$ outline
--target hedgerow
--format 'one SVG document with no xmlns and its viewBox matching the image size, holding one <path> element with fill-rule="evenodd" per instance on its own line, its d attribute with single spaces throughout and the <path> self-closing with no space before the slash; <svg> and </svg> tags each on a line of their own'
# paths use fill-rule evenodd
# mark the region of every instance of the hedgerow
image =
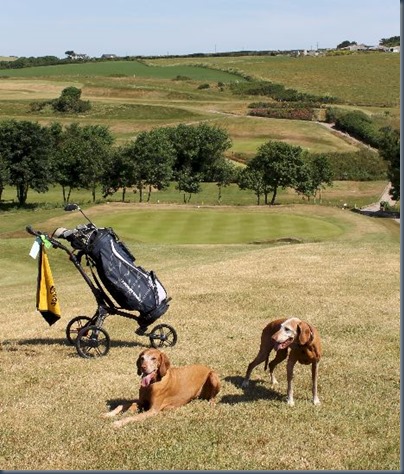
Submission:
<svg viewBox="0 0 404 474">
<path fill-rule="evenodd" d="M 315 119 L 315 112 L 313 108 L 304 107 L 282 108 L 270 108 L 255 108 L 250 111 L 247 115 L 254 116 L 282 119 L 302 120 L 306 120 L 310 121 Z"/>
<path fill-rule="evenodd" d="M 387 163 L 380 157 L 378 152 L 372 150 L 365 147 L 362 147 L 359 151 L 347 153 L 331 152 L 322 154 L 327 156 L 331 168 L 334 181 L 362 181 L 383 180 L 387 179 Z"/>
<path fill-rule="evenodd" d="M 277 84 L 266 81 L 251 81 L 253 82 L 234 83 L 230 84 L 230 88 L 233 93 L 241 95 L 258 95 L 270 97 L 277 101 L 297 102 L 302 101 L 317 103 L 334 103 L 338 101 L 337 98 L 328 95 L 318 96 L 297 91 L 297 90 L 285 88 L 282 84 Z"/>
<path fill-rule="evenodd" d="M 351 112 L 348 112 L 341 116 L 336 118 L 335 123 L 335 128 L 343 132 L 348 133 L 354 137 L 374 147 L 378 148 L 380 140 L 380 133 L 370 117 L 361 111 L 355 110 Z"/>
</svg>

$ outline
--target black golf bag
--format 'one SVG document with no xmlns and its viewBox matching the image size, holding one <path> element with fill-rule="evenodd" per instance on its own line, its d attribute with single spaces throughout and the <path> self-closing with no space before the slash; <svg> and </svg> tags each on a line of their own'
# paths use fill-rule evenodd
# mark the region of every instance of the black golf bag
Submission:
<svg viewBox="0 0 404 474">
<path fill-rule="evenodd" d="M 163 315 L 169 307 L 166 290 L 153 271 L 149 272 L 139 266 L 134 265 L 135 258 L 111 228 L 98 228 L 91 224 L 79 226 L 76 232 L 65 236 L 72 246 L 88 256 L 94 263 L 99 277 L 102 283 L 113 298 L 123 309 L 140 311 L 139 323 L 142 326 L 147 326 Z"/>
</svg>

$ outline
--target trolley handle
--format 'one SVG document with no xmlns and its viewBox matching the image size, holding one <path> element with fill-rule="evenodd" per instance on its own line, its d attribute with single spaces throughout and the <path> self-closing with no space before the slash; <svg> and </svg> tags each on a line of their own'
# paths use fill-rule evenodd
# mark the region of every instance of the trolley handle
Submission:
<svg viewBox="0 0 404 474">
<path fill-rule="evenodd" d="M 36 237 L 42 238 L 42 236 L 46 238 L 45 239 L 51 243 L 54 248 L 63 248 L 61 249 L 67 250 L 62 244 L 55 239 L 44 233 L 40 231 L 33 229 L 31 225 L 27 225 L 26 227 L 26 231 L 30 234 Z"/>
<path fill-rule="evenodd" d="M 35 236 L 39 236 L 42 234 L 39 232 L 34 230 L 31 225 L 27 225 L 26 227 L 26 231 L 30 234 Z"/>
</svg>

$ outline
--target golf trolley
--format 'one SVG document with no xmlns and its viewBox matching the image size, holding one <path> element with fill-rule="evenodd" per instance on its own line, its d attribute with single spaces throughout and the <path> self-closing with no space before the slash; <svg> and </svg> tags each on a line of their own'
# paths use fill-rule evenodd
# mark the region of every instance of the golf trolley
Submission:
<svg viewBox="0 0 404 474">
<path fill-rule="evenodd" d="M 105 319 L 111 315 L 117 315 L 136 321 L 139 327 L 135 331 L 136 335 L 148 337 L 152 347 L 161 347 L 174 346 L 177 341 L 177 334 L 174 328 L 167 324 L 157 324 L 151 330 L 147 329 L 168 310 L 170 300 L 163 286 L 153 271 L 149 272 L 134 264 L 135 258 L 111 228 L 99 228 L 91 222 L 77 204 L 70 204 L 65 207 L 66 211 L 79 210 L 88 222 L 70 230 L 63 228 L 57 228 L 51 236 L 27 226 L 26 231 L 40 239 L 48 241 L 53 247 L 64 250 L 91 290 L 97 303 L 97 309 L 92 317 L 82 315 L 74 317 L 66 326 L 66 336 L 69 343 L 75 346 L 79 356 L 86 358 L 94 358 L 106 355 L 110 348 L 110 336 L 103 326 Z M 90 270 L 91 278 L 86 272 L 81 263 L 83 256 Z M 74 249 L 70 250 L 57 239 L 66 239 Z"/>
</svg>

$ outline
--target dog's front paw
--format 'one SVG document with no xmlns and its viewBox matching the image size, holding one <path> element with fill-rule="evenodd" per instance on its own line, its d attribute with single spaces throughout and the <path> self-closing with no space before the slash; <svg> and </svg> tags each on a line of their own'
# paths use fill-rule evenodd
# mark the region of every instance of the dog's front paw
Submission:
<svg viewBox="0 0 404 474">
<path fill-rule="evenodd" d="M 296 406 L 295 405 L 294 399 L 288 398 L 287 401 L 288 406 L 292 407 Z"/>
<path fill-rule="evenodd" d="M 123 424 L 122 420 L 118 420 L 120 421 L 116 421 L 112 423 L 112 427 L 115 429 L 118 429 L 122 427 L 124 423 Z"/>
<path fill-rule="evenodd" d="M 313 404 L 317 406 L 321 404 L 321 403 L 318 397 L 315 397 L 313 400 Z"/>
</svg>

